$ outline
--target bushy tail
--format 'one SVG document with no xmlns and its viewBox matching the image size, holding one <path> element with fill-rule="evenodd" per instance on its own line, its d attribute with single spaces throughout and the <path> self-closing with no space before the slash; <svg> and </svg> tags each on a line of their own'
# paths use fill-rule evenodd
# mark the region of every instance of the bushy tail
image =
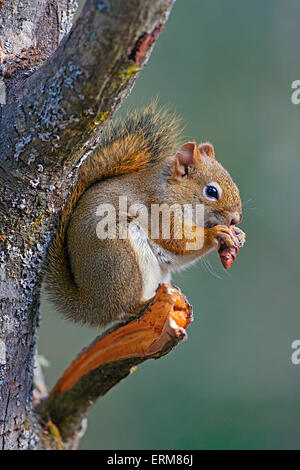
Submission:
<svg viewBox="0 0 300 470">
<path fill-rule="evenodd" d="M 178 118 L 164 109 L 159 109 L 155 103 L 140 111 L 130 112 L 124 120 L 119 118 L 108 124 L 102 134 L 97 148 L 82 165 L 78 181 L 61 215 L 58 228 L 49 249 L 45 275 L 46 288 L 52 301 L 57 305 L 58 309 L 66 313 L 68 317 L 84 322 L 85 299 L 81 297 L 73 278 L 69 263 L 66 241 L 66 233 L 70 218 L 79 199 L 86 189 L 93 184 L 103 179 L 135 172 L 139 172 L 155 166 L 168 156 L 174 154 L 179 144 L 178 139 L 180 134 Z M 76 311 L 70 312 L 70 306 Z"/>
</svg>

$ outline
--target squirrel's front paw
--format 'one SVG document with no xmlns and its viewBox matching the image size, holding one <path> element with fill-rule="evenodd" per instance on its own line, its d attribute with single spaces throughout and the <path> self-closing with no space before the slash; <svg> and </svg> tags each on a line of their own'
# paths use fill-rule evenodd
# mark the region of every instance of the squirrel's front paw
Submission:
<svg viewBox="0 0 300 470">
<path fill-rule="evenodd" d="M 232 264 L 236 259 L 237 254 L 242 246 L 244 245 L 246 237 L 245 233 L 239 228 L 235 226 L 231 226 L 230 229 L 235 238 L 236 242 L 236 247 L 231 247 L 225 242 L 221 241 L 221 245 L 218 251 L 221 261 L 225 269 L 230 268 Z"/>
<path fill-rule="evenodd" d="M 211 244 L 216 248 L 217 252 L 221 246 L 226 245 L 227 247 L 239 249 L 240 245 L 239 244 L 239 238 L 237 241 L 238 234 L 235 235 L 230 227 L 223 225 L 217 225 L 209 229 L 210 233 L 209 234 Z M 241 230 L 240 233 L 244 234 Z"/>
</svg>

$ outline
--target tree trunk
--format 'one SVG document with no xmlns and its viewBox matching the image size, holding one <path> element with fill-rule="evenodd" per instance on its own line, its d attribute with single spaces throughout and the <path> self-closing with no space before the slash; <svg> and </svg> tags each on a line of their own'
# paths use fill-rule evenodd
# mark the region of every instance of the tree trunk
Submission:
<svg viewBox="0 0 300 470">
<path fill-rule="evenodd" d="M 71 24 L 76 2 L 72 0 L 7 0 L 0 5 L 0 53 L 1 67 L 0 96 L 1 104 L 0 127 L 0 379 L 0 446 L 4 449 L 38 449 L 43 447 L 43 421 L 33 407 L 33 375 L 39 317 L 39 299 L 43 265 L 47 248 L 55 229 L 60 211 L 75 182 L 80 165 L 96 143 L 105 122 L 111 117 L 128 95 L 138 74 L 148 60 L 153 46 L 173 6 L 174 0 L 87 0 L 80 17 L 71 29 Z M 54 439 L 48 446 L 55 448 Z"/>
</svg>

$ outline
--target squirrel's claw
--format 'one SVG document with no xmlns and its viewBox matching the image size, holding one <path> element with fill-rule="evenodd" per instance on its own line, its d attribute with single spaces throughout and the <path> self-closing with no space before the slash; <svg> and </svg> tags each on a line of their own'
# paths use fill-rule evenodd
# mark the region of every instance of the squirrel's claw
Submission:
<svg viewBox="0 0 300 470">
<path fill-rule="evenodd" d="M 237 238 L 239 242 L 239 248 L 243 247 L 245 243 L 246 239 L 246 234 L 238 227 L 234 227 L 234 231 Z"/>
</svg>

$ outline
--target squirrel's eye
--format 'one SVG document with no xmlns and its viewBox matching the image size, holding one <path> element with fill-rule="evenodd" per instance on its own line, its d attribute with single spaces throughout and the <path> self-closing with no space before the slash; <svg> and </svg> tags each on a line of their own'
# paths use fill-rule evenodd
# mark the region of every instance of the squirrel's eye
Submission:
<svg viewBox="0 0 300 470">
<path fill-rule="evenodd" d="M 203 190 L 203 194 L 206 199 L 213 201 L 218 201 L 220 198 L 222 194 L 222 191 L 220 187 L 217 183 L 213 182 L 206 185 Z"/>
</svg>

